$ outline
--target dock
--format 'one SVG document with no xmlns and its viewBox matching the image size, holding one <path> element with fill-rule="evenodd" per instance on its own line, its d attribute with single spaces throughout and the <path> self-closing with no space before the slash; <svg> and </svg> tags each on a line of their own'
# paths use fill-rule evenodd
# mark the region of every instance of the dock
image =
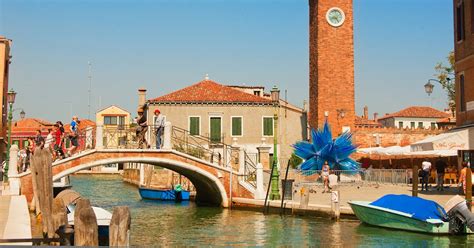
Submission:
<svg viewBox="0 0 474 248">
<path fill-rule="evenodd" d="M 27 203 L 26 198 L 23 194 L 19 196 L 0 196 L 0 239 L 30 239 L 32 238 L 30 217 Z M 8 245 L 26 245 L 30 246 L 33 244 L 30 242 L 23 243 L 0 243 L 1 246 Z"/>
</svg>

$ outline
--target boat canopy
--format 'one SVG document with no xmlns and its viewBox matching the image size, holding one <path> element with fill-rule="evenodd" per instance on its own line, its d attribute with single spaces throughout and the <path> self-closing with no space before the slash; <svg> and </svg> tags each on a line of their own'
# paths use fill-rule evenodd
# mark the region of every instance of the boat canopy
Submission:
<svg viewBox="0 0 474 248">
<path fill-rule="evenodd" d="M 418 197 L 414 197 L 406 195 L 402 195 L 388 194 L 369 204 L 371 205 L 410 214 L 413 218 L 425 221 L 428 219 L 438 219 L 442 220 L 445 219 L 446 213 L 443 207 L 435 202 L 430 200 L 426 200 Z"/>
</svg>

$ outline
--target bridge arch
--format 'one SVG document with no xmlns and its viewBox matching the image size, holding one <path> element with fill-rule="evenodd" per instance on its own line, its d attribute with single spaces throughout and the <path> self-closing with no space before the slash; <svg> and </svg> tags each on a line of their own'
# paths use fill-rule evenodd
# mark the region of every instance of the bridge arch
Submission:
<svg viewBox="0 0 474 248">
<path fill-rule="evenodd" d="M 115 158 L 111 157 L 109 158 L 101 159 L 86 163 L 66 169 L 53 176 L 53 180 L 56 180 L 82 170 L 104 165 L 116 163 L 140 163 L 154 165 L 169 169 L 185 176 L 192 182 L 196 189 L 196 202 L 222 206 L 223 207 L 228 207 L 227 194 L 223 184 L 222 183 L 219 178 L 207 171 L 187 163 L 170 159 L 157 157 L 121 157 Z"/>
</svg>

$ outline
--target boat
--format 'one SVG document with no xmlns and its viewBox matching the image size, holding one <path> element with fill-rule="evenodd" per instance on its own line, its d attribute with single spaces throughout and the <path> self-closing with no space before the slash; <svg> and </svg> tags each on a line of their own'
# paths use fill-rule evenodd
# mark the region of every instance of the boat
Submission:
<svg viewBox="0 0 474 248">
<path fill-rule="evenodd" d="M 185 190 L 179 189 L 166 188 L 158 189 L 160 188 L 139 187 L 139 193 L 142 199 L 160 200 L 165 201 L 189 201 L 190 197 L 190 192 Z"/>
<path fill-rule="evenodd" d="M 373 202 L 361 201 L 350 201 L 348 202 L 356 216 L 363 222 L 371 225 L 394 229 L 434 234 L 472 234 L 474 230 L 474 215 L 467 208 L 465 201 L 462 197 L 458 196 L 453 197 L 447 204 L 446 210 L 438 204 L 436 202 L 406 195 L 396 195 L 390 194 L 384 196 Z"/>
<path fill-rule="evenodd" d="M 92 208 L 95 214 L 97 221 L 98 228 L 98 232 L 99 246 L 108 246 L 109 244 L 109 227 L 112 216 L 112 214 L 108 211 L 102 208 L 92 206 Z M 67 214 L 68 224 L 74 227 L 74 213 L 75 205 L 71 205 L 73 204 L 67 206 L 68 210 L 69 213 Z M 74 244 L 74 240 L 72 239 L 70 244 Z"/>
</svg>

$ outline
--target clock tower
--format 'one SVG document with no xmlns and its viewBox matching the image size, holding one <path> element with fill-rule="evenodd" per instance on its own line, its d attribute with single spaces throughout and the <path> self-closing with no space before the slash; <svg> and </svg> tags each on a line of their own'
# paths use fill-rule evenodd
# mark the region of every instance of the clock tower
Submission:
<svg viewBox="0 0 474 248">
<path fill-rule="evenodd" d="M 326 117 L 331 127 L 333 136 L 337 136 L 344 131 L 349 130 L 353 130 L 355 119 L 354 72 L 353 31 L 353 7 L 352 0 L 309 0 L 309 81 L 309 123 L 312 128 L 317 128 L 322 126 Z"/>
</svg>

